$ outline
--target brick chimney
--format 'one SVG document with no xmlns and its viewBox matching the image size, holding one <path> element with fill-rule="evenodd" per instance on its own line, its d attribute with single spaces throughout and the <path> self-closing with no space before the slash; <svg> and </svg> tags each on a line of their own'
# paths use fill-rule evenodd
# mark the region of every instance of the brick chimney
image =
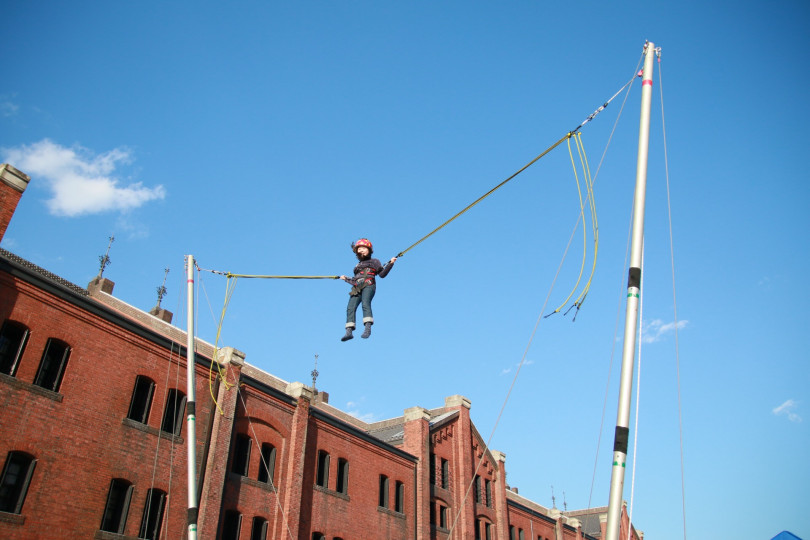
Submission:
<svg viewBox="0 0 810 540">
<path fill-rule="evenodd" d="M 23 193 L 27 187 L 30 180 L 30 177 L 8 164 L 0 164 L 0 241 L 2 239 Z"/>
</svg>

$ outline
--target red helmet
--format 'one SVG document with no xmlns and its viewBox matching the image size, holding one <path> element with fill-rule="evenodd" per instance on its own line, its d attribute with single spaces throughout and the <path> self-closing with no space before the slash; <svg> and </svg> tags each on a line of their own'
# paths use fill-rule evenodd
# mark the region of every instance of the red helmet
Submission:
<svg viewBox="0 0 810 540">
<path fill-rule="evenodd" d="M 369 254 L 373 253 L 373 249 L 372 244 L 367 238 L 362 238 L 352 243 L 352 251 L 356 253 L 357 252 L 357 248 L 361 247 L 365 247 L 369 249 Z"/>
</svg>

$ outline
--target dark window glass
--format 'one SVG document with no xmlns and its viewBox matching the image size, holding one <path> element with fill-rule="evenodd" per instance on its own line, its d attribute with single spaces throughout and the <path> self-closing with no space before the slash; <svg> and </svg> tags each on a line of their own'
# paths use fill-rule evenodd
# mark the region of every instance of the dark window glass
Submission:
<svg viewBox="0 0 810 540">
<path fill-rule="evenodd" d="M 379 480 L 379 506 L 384 508 L 388 508 L 389 498 L 389 481 L 388 477 L 384 475 L 380 475 Z"/>
<path fill-rule="evenodd" d="M 251 540 L 266 540 L 268 524 L 267 520 L 259 517 L 254 517 L 253 519 L 251 533 Z"/>
<path fill-rule="evenodd" d="M 316 484 L 324 488 L 328 487 L 329 467 L 330 455 L 323 450 L 319 450 L 318 455 L 318 462 Z"/>
<path fill-rule="evenodd" d="M 119 534 L 123 534 L 126 523 L 129 506 L 133 489 L 132 484 L 125 479 L 112 479 L 110 486 L 102 520 L 101 530 Z"/>
<path fill-rule="evenodd" d="M 478 519 L 477 521 L 476 519 L 475 534 L 475 540 L 481 540 L 481 530 L 483 526 L 483 524 L 482 520 Z"/>
<path fill-rule="evenodd" d="M 447 489 L 449 488 L 450 479 L 449 468 L 449 464 L 448 460 L 441 458 L 441 471 L 442 475 L 441 482 L 441 487 Z"/>
<path fill-rule="evenodd" d="M 312 535 L 312 540 L 326 540 L 326 539 L 325 535 L 319 532 L 314 532 Z"/>
<path fill-rule="evenodd" d="M 474 479 L 474 501 L 477 503 L 481 503 L 482 501 L 481 477 L 477 474 Z"/>
<path fill-rule="evenodd" d="M 150 411 L 155 384 L 150 378 L 142 375 L 138 375 L 135 380 L 135 384 L 127 417 L 128 418 L 141 423 L 147 424 L 149 413 Z"/>
<path fill-rule="evenodd" d="M 233 510 L 229 510 L 225 512 L 223 523 L 222 540 L 238 540 L 240 535 L 242 516 L 238 511 Z"/>
<path fill-rule="evenodd" d="M 143 516 L 138 537 L 150 540 L 157 540 L 160 536 L 166 499 L 166 493 L 161 490 L 150 488 L 147 492 Z"/>
<path fill-rule="evenodd" d="M 396 512 L 404 513 L 404 484 L 398 480 L 395 484 L 395 503 L 394 508 Z"/>
<path fill-rule="evenodd" d="M 485 495 L 486 499 L 485 503 L 487 507 L 491 507 L 492 505 L 492 500 L 491 481 L 486 479 L 485 484 Z"/>
<path fill-rule="evenodd" d="M 434 453 L 430 453 L 430 461 L 429 465 L 430 471 L 429 470 L 430 478 L 430 485 L 436 485 L 436 457 Z"/>
<path fill-rule="evenodd" d="M 268 443 L 263 443 L 261 453 L 261 461 L 259 469 L 258 481 L 273 484 L 276 456 L 276 450 L 274 446 Z"/>
<path fill-rule="evenodd" d="M 33 456 L 22 452 L 12 451 L 8 454 L 0 479 L 0 511 L 9 513 L 20 514 L 36 462 Z"/>
<path fill-rule="evenodd" d="M 439 505 L 439 527 L 445 529 L 447 528 L 447 507 L 443 506 L 444 505 Z"/>
<path fill-rule="evenodd" d="M 244 476 L 248 476 L 251 445 L 251 440 L 249 436 L 245 434 L 237 434 L 235 439 L 234 450 L 232 465 L 232 472 Z"/>
<path fill-rule="evenodd" d="M 510 525 L 509 530 L 509 534 L 510 540 L 517 540 L 516 535 L 516 531 L 515 527 Z"/>
<path fill-rule="evenodd" d="M 65 343 L 56 339 L 50 338 L 47 343 L 33 384 L 58 393 L 60 387 L 70 352 L 70 347 Z"/>
<path fill-rule="evenodd" d="M 337 480 L 336 491 L 341 493 L 346 494 L 348 490 L 348 483 L 349 465 L 348 461 L 344 458 L 339 458 L 338 463 Z"/>
<path fill-rule="evenodd" d="M 518 536 L 519 540 L 525 540 L 524 532 L 523 529 L 519 529 L 518 532 Z"/>
<path fill-rule="evenodd" d="M 164 432 L 179 436 L 181 431 L 183 414 L 185 409 L 186 397 L 182 392 L 176 389 L 169 389 L 161 427 Z"/>
<path fill-rule="evenodd" d="M 29 334 L 28 328 L 19 323 L 8 320 L 3 323 L 0 332 L 0 372 L 12 376 L 16 375 L 15 374 L 24 350 Z"/>
<path fill-rule="evenodd" d="M 489 523 L 484 523 L 485 536 L 484 540 L 492 540 L 491 537 L 491 524 Z"/>
</svg>

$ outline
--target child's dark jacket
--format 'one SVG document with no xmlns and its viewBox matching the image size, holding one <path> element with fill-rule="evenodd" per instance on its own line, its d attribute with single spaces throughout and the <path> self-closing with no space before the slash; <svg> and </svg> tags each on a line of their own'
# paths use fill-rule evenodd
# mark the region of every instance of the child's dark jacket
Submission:
<svg viewBox="0 0 810 540">
<path fill-rule="evenodd" d="M 390 262 L 383 266 L 377 258 L 371 258 L 359 262 L 354 269 L 354 278 L 347 280 L 353 286 L 349 295 L 357 295 L 366 286 L 376 284 L 375 276 L 384 278 L 390 271 L 394 264 Z"/>
</svg>

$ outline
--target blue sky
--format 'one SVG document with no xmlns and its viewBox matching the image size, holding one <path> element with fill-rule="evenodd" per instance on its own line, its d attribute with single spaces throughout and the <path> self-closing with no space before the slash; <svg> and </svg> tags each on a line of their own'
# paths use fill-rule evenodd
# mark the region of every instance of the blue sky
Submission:
<svg viewBox="0 0 810 540">
<path fill-rule="evenodd" d="M 155 305 L 166 267 L 170 269 L 163 304 L 183 325 L 183 256 L 193 253 L 202 268 L 245 274 L 338 275 L 352 270 L 351 240 L 369 236 L 380 259 L 394 256 L 528 162 L 574 127 L 631 79 L 647 39 L 663 49 L 654 84 L 647 205 L 641 377 L 635 467 L 633 518 L 650 539 L 684 538 L 716 538 L 768 539 L 785 529 L 810 539 L 810 434 L 807 293 L 808 174 L 802 160 L 810 141 L 804 122 L 810 61 L 810 8 L 805 1 L 769 2 L 453 2 L 50 2 L 8 2 L 4 10 L 3 82 L 0 86 L 0 156 L 33 177 L 1 246 L 82 286 L 95 277 L 110 235 L 115 235 L 105 276 L 115 282 L 115 296 L 146 311 Z M 625 258 L 635 172 L 641 85 L 633 84 L 623 109 L 624 93 L 581 132 L 593 173 L 603 158 L 595 186 L 600 242 L 591 290 L 575 321 L 560 314 L 542 320 L 516 379 L 515 375 L 539 315 L 553 310 L 575 285 L 583 254 L 580 228 L 563 258 L 580 210 L 572 165 L 564 144 L 462 217 L 406 254 L 378 286 L 372 339 L 341 343 L 348 287 L 340 281 L 238 280 L 222 326 L 220 344 L 245 351 L 247 361 L 288 381 L 308 381 L 318 354 L 319 388 L 330 393 L 330 403 L 369 421 L 395 417 L 411 406 L 436 407 L 454 393 L 468 396 L 478 430 L 507 456 L 508 483 L 539 503 L 574 509 L 607 504 L 627 273 Z M 213 342 L 225 292 L 226 278 L 203 272 L 198 335 Z M 662 123 L 666 132 L 672 231 L 668 209 Z M 678 377 L 682 418 L 684 491 L 681 487 Z M 630 500 L 630 470 L 623 495 Z M 588 239 L 587 268 L 594 252 Z"/>
</svg>

